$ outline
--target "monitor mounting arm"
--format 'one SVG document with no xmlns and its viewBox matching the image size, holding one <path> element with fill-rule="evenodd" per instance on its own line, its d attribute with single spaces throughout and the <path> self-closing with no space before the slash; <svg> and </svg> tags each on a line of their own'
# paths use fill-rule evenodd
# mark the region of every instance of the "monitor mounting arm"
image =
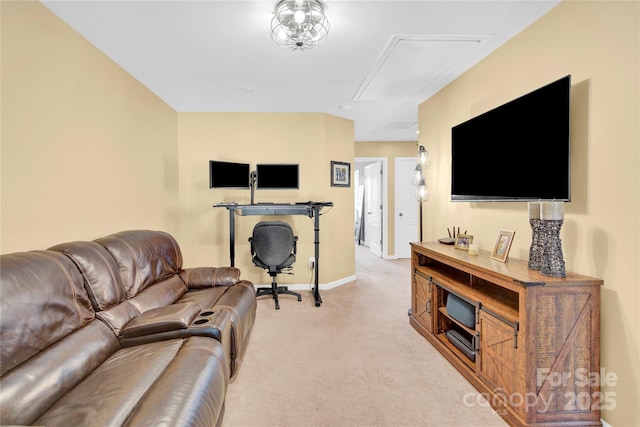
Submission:
<svg viewBox="0 0 640 427">
<path fill-rule="evenodd" d="M 255 171 L 251 171 L 250 174 L 250 180 L 251 200 L 251 205 L 255 205 L 254 199 L 256 182 L 257 176 L 257 172 Z"/>
</svg>

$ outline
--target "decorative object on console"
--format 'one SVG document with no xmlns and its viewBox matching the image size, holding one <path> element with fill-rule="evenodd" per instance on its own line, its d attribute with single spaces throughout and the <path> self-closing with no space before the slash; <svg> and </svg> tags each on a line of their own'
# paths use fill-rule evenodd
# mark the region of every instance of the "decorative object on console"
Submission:
<svg viewBox="0 0 640 427">
<path fill-rule="evenodd" d="M 331 186 L 338 187 L 350 187 L 350 163 L 334 161 L 331 161 Z"/>
<path fill-rule="evenodd" d="M 473 236 L 471 235 L 463 234 L 459 233 L 455 238 L 454 248 L 458 249 L 467 250 L 469 249 L 469 245 L 473 242 Z"/>
<path fill-rule="evenodd" d="M 498 233 L 494 247 L 491 256 L 491 258 L 502 262 L 506 262 L 512 242 L 514 237 L 515 231 L 501 229 Z"/>
<path fill-rule="evenodd" d="M 447 226 L 448 237 L 446 238 L 442 238 L 438 239 L 438 242 L 444 244 L 450 245 L 454 245 L 456 240 L 456 228 L 457 227 L 453 226 L 451 231 Z M 460 232 L 460 227 L 458 227 L 457 229 L 458 231 L 458 235 Z M 462 234 L 466 234 L 467 233 L 466 229 Z"/>
<path fill-rule="evenodd" d="M 429 167 L 431 164 L 431 159 L 426 149 L 423 145 L 419 145 L 417 162 L 412 180 L 412 184 L 416 187 L 415 195 L 416 199 L 419 203 L 419 237 L 422 242 L 423 231 L 422 224 L 423 211 L 422 208 L 422 202 L 429 200 L 429 193 L 425 177 L 424 176 L 423 169 Z"/>
<path fill-rule="evenodd" d="M 323 43 L 328 35 L 329 28 L 329 23 L 325 15 L 322 3 L 318 0 L 281 0 L 275 5 L 274 16 L 271 21 L 271 38 L 276 44 L 289 47 L 293 50 L 300 50 L 311 49 Z"/>
<path fill-rule="evenodd" d="M 536 271 L 540 271 L 542 265 L 542 261 L 544 250 L 544 242 L 543 223 L 540 214 L 540 202 L 529 202 L 528 206 L 529 216 L 529 220 L 532 230 L 532 241 L 530 247 L 529 253 L 528 268 Z"/>
<path fill-rule="evenodd" d="M 540 207 L 540 214 L 542 225 L 541 234 L 542 238 L 543 250 L 540 268 L 540 273 L 546 276 L 562 278 L 566 278 L 565 262 L 563 258 L 560 235 L 560 230 L 562 226 L 564 217 L 564 206 L 563 202 L 557 202 L 541 202 Z"/>
</svg>

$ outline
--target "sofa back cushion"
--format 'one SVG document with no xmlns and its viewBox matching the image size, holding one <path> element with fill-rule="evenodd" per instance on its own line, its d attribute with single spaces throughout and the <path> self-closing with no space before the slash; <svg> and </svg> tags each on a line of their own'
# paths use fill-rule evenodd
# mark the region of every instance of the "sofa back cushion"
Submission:
<svg viewBox="0 0 640 427">
<path fill-rule="evenodd" d="M 116 260 L 125 289 L 129 298 L 133 297 L 150 285 L 177 273 L 181 270 L 183 261 L 180 249 L 175 239 L 168 233 L 159 231 L 141 230 L 132 230 L 117 233 L 95 240 L 95 242 L 103 246 Z"/>
<path fill-rule="evenodd" d="M 2 343 L 0 347 L 0 368 L 3 375 L 66 336 L 79 329 L 92 320 L 95 315 L 88 296 L 84 289 L 82 276 L 72 261 L 60 253 L 49 250 L 0 255 L 0 294 L 0 335 Z"/>
<path fill-rule="evenodd" d="M 124 301 L 127 297 L 116 261 L 104 247 L 94 242 L 78 241 L 67 243 L 59 244 L 49 249 L 61 252 L 70 257 L 77 266 L 85 281 L 85 286 L 95 311 L 101 311 L 106 310 Z"/>
</svg>

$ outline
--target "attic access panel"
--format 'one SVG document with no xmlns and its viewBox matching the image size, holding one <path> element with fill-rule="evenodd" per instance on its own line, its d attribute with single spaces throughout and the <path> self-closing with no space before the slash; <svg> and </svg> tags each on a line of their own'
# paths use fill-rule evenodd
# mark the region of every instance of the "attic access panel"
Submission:
<svg viewBox="0 0 640 427">
<path fill-rule="evenodd" d="M 361 84 L 353 97 L 354 101 L 373 101 L 397 99 L 413 99 L 421 96 L 425 98 L 436 92 L 449 81 L 448 75 L 463 70 L 465 59 L 486 43 L 491 40 L 492 36 L 472 35 L 403 35 L 395 34 L 391 39 Z"/>
</svg>

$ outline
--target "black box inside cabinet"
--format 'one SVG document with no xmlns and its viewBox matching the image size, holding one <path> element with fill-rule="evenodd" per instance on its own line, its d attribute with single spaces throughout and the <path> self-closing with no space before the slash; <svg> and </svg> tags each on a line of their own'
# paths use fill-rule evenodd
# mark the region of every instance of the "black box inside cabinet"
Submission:
<svg viewBox="0 0 640 427">
<path fill-rule="evenodd" d="M 451 329 L 446 332 L 446 336 L 449 341 L 468 358 L 475 363 L 475 359 L 476 353 L 473 344 L 465 335 L 453 329 Z"/>
<path fill-rule="evenodd" d="M 449 293 L 446 304 L 446 308 L 448 315 L 463 324 L 469 328 L 474 329 L 476 322 L 475 315 L 476 313 L 475 306 L 463 300 L 454 294 Z"/>
</svg>

